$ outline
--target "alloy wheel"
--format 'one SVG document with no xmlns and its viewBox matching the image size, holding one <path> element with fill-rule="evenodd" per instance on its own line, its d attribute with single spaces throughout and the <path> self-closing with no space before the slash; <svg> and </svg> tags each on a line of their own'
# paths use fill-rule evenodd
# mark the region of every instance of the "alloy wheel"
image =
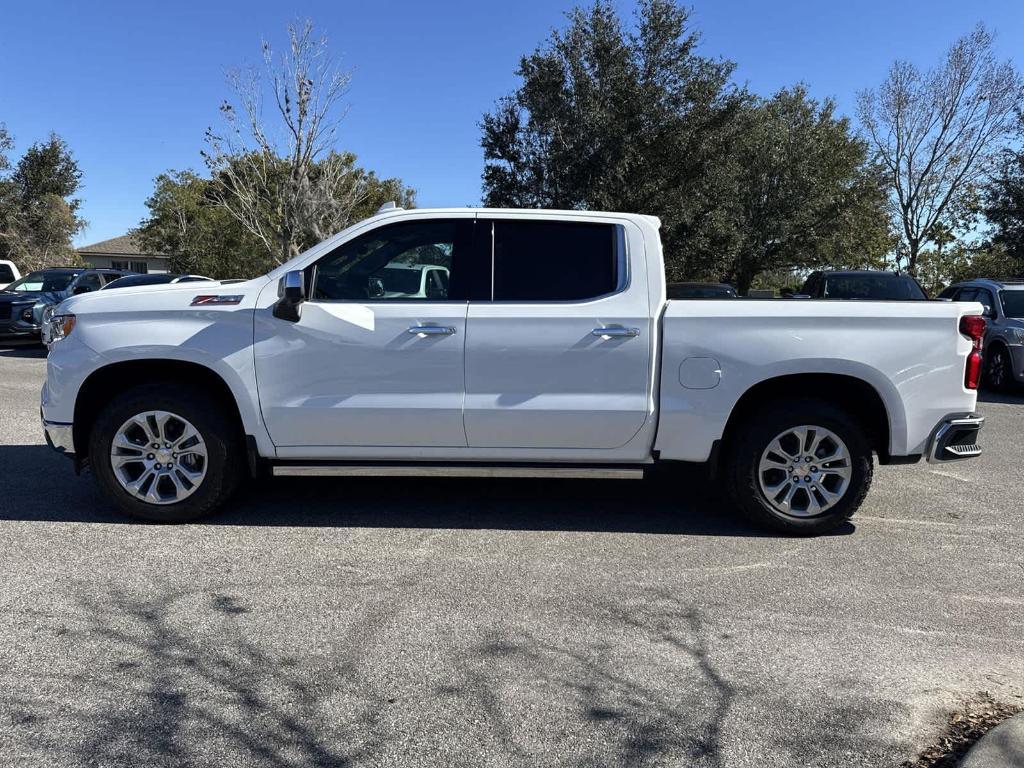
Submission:
<svg viewBox="0 0 1024 768">
<path fill-rule="evenodd" d="M 207 447 L 199 431 L 186 419 L 176 414 L 158 410 L 142 412 L 125 421 L 117 431 L 111 444 L 110 459 L 114 475 L 122 488 L 137 499 L 150 504 L 166 505 L 178 502 L 192 495 L 199 488 L 206 474 L 208 462 Z"/>
<path fill-rule="evenodd" d="M 813 517 L 824 513 L 836 505 L 845 495 L 850 485 L 852 466 L 849 450 L 841 438 L 829 429 L 813 425 L 802 425 L 785 430 L 772 439 L 761 455 L 757 473 L 760 489 L 771 506 L 783 514 L 798 517 Z"/>
</svg>

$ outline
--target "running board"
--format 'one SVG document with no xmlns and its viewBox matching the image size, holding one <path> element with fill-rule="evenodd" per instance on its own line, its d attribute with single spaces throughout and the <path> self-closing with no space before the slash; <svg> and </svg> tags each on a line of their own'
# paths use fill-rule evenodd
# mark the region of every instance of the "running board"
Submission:
<svg viewBox="0 0 1024 768">
<path fill-rule="evenodd" d="M 551 478 L 574 479 L 643 479 L 645 470 L 641 467 L 606 466 L 508 465 L 479 465 L 383 464 L 353 464 L 279 464 L 272 467 L 272 476 L 313 477 L 464 477 L 487 478 Z"/>
</svg>

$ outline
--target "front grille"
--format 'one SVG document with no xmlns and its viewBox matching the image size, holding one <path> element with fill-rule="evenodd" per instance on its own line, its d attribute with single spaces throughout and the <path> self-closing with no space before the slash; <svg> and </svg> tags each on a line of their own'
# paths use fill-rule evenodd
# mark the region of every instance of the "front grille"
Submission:
<svg viewBox="0 0 1024 768">
<path fill-rule="evenodd" d="M 10 319 L 12 314 L 13 302 L 5 302 L 0 304 L 0 320 Z"/>
</svg>

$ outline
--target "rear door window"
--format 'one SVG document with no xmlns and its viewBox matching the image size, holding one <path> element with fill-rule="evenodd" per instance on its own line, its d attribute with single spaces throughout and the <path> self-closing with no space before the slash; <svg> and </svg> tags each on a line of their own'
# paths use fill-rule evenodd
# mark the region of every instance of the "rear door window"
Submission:
<svg viewBox="0 0 1024 768">
<path fill-rule="evenodd" d="M 8 283 L 12 282 L 16 279 L 12 269 L 8 264 L 0 264 L 0 283 Z"/>
<path fill-rule="evenodd" d="M 495 219 L 493 223 L 493 281 L 492 296 L 495 301 L 579 301 L 596 298 L 616 292 L 624 281 L 624 266 L 620 264 L 617 227 L 610 224 Z"/>
</svg>

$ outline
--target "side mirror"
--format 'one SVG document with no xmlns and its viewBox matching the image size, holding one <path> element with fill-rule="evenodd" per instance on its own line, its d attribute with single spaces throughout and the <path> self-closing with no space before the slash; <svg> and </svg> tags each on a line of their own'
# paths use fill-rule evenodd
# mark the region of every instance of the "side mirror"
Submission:
<svg viewBox="0 0 1024 768">
<path fill-rule="evenodd" d="M 986 318 L 994 318 L 994 313 L 992 307 L 986 304 L 983 304 L 983 311 L 982 315 Z"/>
<path fill-rule="evenodd" d="M 379 298 L 385 296 L 385 289 L 382 278 L 369 277 L 368 282 L 367 293 L 369 298 Z"/>
<path fill-rule="evenodd" d="M 86 293 L 91 292 L 92 289 L 90 287 L 83 285 L 78 285 L 73 290 L 73 295 L 78 295 Z"/>
<path fill-rule="evenodd" d="M 279 299 L 273 308 L 273 315 L 280 319 L 297 323 L 301 316 L 301 305 L 306 300 L 305 281 L 305 274 L 300 269 L 286 273 L 281 279 L 278 288 Z"/>
</svg>

